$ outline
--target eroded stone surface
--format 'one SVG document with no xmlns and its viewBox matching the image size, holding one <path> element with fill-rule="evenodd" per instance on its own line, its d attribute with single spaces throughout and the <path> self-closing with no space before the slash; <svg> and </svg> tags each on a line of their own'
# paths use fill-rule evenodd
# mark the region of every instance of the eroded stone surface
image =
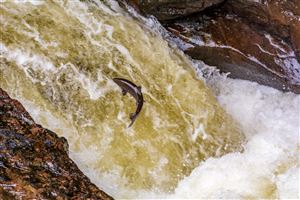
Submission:
<svg viewBox="0 0 300 200">
<path fill-rule="evenodd" d="M 21 104 L 17 101 L 12 99 L 0 88 L 0 199 L 112 199 L 111 197 L 100 190 L 80 171 L 76 165 L 68 156 L 68 144 L 65 138 L 59 137 L 54 133 L 36 124 Z"/>
<path fill-rule="evenodd" d="M 248 21 L 257 25 L 260 25 L 263 29 L 275 34 L 279 37 L 284 38 L 290 38 L 290 26 L 296 21 L 300 20 L 300 0 L 288 0 L 290 1 L 282 0 L 260 0 L 256 1 L 252 0 L 229 0 L 223 8 L 229 13 L 234 13 Z"/>
<path fill-rule="evenodd" d="M 197 12 L 204 10 L 204 9 L 220 3 L 224 1 L 225 0 L 153 0 L 149 1 L 137 0 L 128 0 L 129 4 L 130 3 L 143 12 L 149 14 L 156 16 L 159 20 L 168 20 L 188 15 Z"/>
<path fill-rule="evenodd" d="M 223 72 L 230 72 L 230 77 L 250 80 L 285 91 L 292 91 L 298 93 L 300 92 L 300 66 L 293 49 L 290 44 L 274 36 L 267 32 L 260 32 L 236 16 L 225 15 L 214 15 L 212 16 L 201 16 L 193 21 L 188 22 L 184 21 L 168 25 L 168 29 L 183 40 L 190 45 L 185 45 L 189 48 L 183 48 L 184 51 L 193 58 L 201 60 L 210 65 L 217 66 Z"/>
<path fill-rule="evenodd" d="M 298 20 L 299 16 L 299 8 L 296 1 L 285 2 L 279 0 L 277 1 L 266 1 L 262 2 L 246 1 L 229 1 L 222 7 L 212 11 L 198 14 L 197 16 L 190 17 L 165 24 L 168 30 L 174 35 L 184 41 L 185 45 L 178 45 L 189 55 L 195 59 L 203 60 L 207 64 L 216 66 L 223 72 L 230 72 L 230 77 L 244 79 L 253 81 L 285 91 L 291 91 L 296 93 L 300 93 L 300 65 L 299 61 L 300 37 L 300 24 Z"/>
<path fill-rule="evenodd" d="M 236 14 L 251 23 L 256 25 L 259 25 L 262 30 L 265 30 L 275 35 L 280 38 L 291 42 L 294 49 L 297 53 L 298 61 L 300 61 L 299 50 L 296 49 L 297 46 L 299 49 L 299 40 L 295 40 L 296 37 L 300 37 L 300 31 L 296 31 L 300 29 L 300 0 L 288 0 L 290 1 L 282 0 L 266 0 L 262 1 L 244 0 L 228 0 L 228 1 L 224 8 L 227 12 Z"/>
</svg>

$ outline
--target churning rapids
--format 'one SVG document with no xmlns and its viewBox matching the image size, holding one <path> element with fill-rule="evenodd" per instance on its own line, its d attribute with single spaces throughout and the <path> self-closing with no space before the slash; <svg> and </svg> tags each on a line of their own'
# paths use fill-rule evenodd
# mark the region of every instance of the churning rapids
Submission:
<svg viewBox="0 0 300 200">
<path fill-rule="evenodd" d="M 209 73 L 208 67 L 201 63 L 192 61 L 162 39 L 159 25 L 153 19 L 144 19 L 136 14 L 128 14 L 113 1 L 75 1 L 1 0 L 0 87 L 22 103 L 36 121 L 51 130 L 67 138 L 70 146 L 70 156 L 90 179 L 106 192 L 117 198 L 297 198 L 299 194 L 298 188 L 299 174 L 299 95 L 285 93 L 250 82 L 230 79 L 214 73 L 204 79 L 201 72 Z M 128 96 L 122 96 L 118 86 L 111 80 L 115 77 L 123 77 L 141 85 L 145 100 L 143 110 L 133 126 L 127 129 L 129 122 L 128 116 L 135 108 L 134 101 Z"/>
</svg>

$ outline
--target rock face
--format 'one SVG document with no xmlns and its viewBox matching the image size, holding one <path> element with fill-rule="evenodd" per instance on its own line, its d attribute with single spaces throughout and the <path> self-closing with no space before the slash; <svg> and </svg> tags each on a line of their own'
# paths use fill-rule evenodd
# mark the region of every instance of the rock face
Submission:
<svg viewBox="0 0 300 200">
<path fill-rule="evenodd" d="M 60 138 L 54 133 L 36 124 L 21 104 L 17 101 L 12 99 L 0 88 L 0 179 L 0 199 L 112 199 L 111 197 L 100 190 L 80 171 L 76 165 L 68 156 L 68 144 L 65 138 Z"/>
<path fill-rule="evenodd" d="M 250 80 L 285 91 L 291 91 L 296 93 L 300 93 L 300 59 L 299 55 L 300 39 L 300 27 L 299 23 L 300 15 L 300 1 L 283 1 L 279 0 L 275 1 L 229 1 L 220 8 L 201 13 L 196 16 L 179 20 L 166 24 L 167 29 L 183 40 L 186 44 L 182 49 L 190 56 L 195 59 L 203 60 L 207 64 L 216 66 L 223 72 L 230 72 L 230 77 Z"/>
<path fill-rule="evenodd" d="M 228 0 L 227 4 L 226 4 L 225 8 L 228 12 L 233 13 L 243 18 L 252 23 L 259 25 L 269 32 L 276 34 L 279 37 L 288 39 L 290 36 L 290 28 L 295 22 L 299 21 L 300 11 L 300 0 L 288 0 L 290 1 L 283 0 L 261 0 L 257 1 L 251 0 Z"/>
<path fill-rule="evenodd" d="M 168 20 L 184 16 L 186 16 L 193 13 L 201 11 L 210 6 L 218 4 L 224 1 L 225 0 L 146 0 L 148 1 L 140 0 L 128 0 L 131 4 L 138 8 L 142 12 L 156 16 L 159 20 Z"/>
<path fill-rule="evenodd" d="M 299 21 L 295 21 L 291 26 L 290 30 L 291 36 L 291 42 L 293 46 L 295 52 L 298 60 L 300 63 L 300 19 Z"/>
<path fill-rule="evenodd" d="M 195 59 L 201 60 L 210 65 L 216 66 L 223 72 L 230 72 L 229 77 L 250 80 L 285 91 L 291 91 L 296 93 L 300 93 L 300 0 L 261 0 L 257 1 L 251 0 L 228 0 L 223 4 L 215 8 L 209 8 L 204 11 L 194 15 L 166 22 L 162 21 L 163 25 L 172 33 L 179 47 L 186 53 Z M 150 7 L 142 9 L 146 12 L 153 14 L 150 10 L 151 6 L 147 5 Z M 192 6 L 197 3 L 191 1 L 188 6 Z M 166 18 L 162 18 L 158 15 L 159 19 L 163 20 Z"/>
<path fill-rule="evenodd" d="M 230 72 L 230 77 L 255 81 L 259 83 L 285 91 L 292 91 L 296 93 L 300 93 L 300 64 L 296 57 L 295 52 L 291 45 L 283 40 L 267 32 L 263 32 L 250 25 L 242 19 L 231 15 L 221 15 L 217 12 L 212 15 L 203 15 L 188 21 L 179 21 L 167 25 L 168 30 L 172 32 L 178 37 L 182 39 L 186 44 L 182 49 L 193 58 L 201 60 L 210 65 L 217 66 L 223 72 Z"/>
<path fill-rule="evenodd" d="M 249 0 L 228 0 L 228 2 L 224 8 L 229 11 L 227 12 L 236 14 L 251 23 L 253 23 L 265 30 L 284 40 L 289 41 L 292 45 L 296 53 L 299 62 L 300 62 L 299 47 L 300 39 L 299 41 L 300 33 L 299 31 L 300 27 L 300 0 L 288 0 L 290 1 L 280 0 L 257 1 Z"/>
</svg>

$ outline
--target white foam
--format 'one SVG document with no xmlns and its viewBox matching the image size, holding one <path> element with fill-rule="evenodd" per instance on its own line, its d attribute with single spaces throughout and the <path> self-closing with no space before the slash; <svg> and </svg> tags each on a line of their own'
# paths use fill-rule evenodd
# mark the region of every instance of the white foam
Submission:
<svg viewBox="0 0 300 200">
<path fill-rule="evenodd" d="M 246 81 L 227 79 L 213 82 L 215 91 L 219 92 L 217 95 L 219 101 L 229 114 L 233 116 L 236 121 L 240 123 L 249 141 L 245 146 L 245 152 L 228 154 L 220 158 L 212 158 L 202 163 L 199 167 L 195 168 L 191 174 L 179 183 L 174 194 L 169 197 L 174 198 L 284 198 L 286 197 L 299 198 L 298 190 L 299 172 L 293 169 L 298 160 L 299 132 L 299 103 L 300 95 L 296 95 L 291 93 L 283 93 L 274 89 L 258 85 L 258 84 Z M 280 166 L 284 166 L 289 170 L 281 175 Z M 276 183 L 276 177 L 278 177 L 278 181 Z"/>
<path fill-rule="evenodd" d="M 80 71 L 71 63 L 67 63 L 65 64 L 61 64 L 59 71 L 64 72 L 65 71 L 69 69 L 71 69 L 74 74 L 74 79 L 78 81 L 81 85 L 82 88 L 87 92 L 91 100 L 96 100 L 104 96 L 108 92 L 114 90 L 118 89 L 117 88 L 113 82 L 113 81 L 106 78 L 103 75 L 99 70 L 97 73 L 97 79 L 93 80 L 90 75 L 86 75 L 86 74 Z M 55 74 L 59 75 L 58 74 L 59 72 Z"/>
<path fill-rule="evenodd" d="M 194 143 L 200 134 L 203 140 L 207 139 L 208 135 L 206 132 L 204 127 L 203 124 L 200 123 L 198 127 L 197 127 L 192 135 L 192 141 L 193 139 Z"/>
<path fill-rule="evenodd" d="M 300 197 L 299 184 L 299 167 L 294 167 L 292 168 L 291 168 L 285 173 L 278 176 L 277 179 L 276 183 L 277 183 L 279 198 L 282 199 L 291 199 L 297 197 L 299 198 Z"/>
<path fill-rule="evenodd" d="M 29 63 L 31 67 L 36 70 L 47 71 L 52 71 L 52 72 L 56 71 L 56 68 L 55 67 L 49 59 L 41 55 L 33 54 L 31 52 L 27 52 L 20 49 L 11 49 L 8 47 L 7 47 L 2 43 L 0 43 L 0 51 L 3 56 L 9 60 L 15 61 L 17 65 L 25 67 L 24 68 L 24 69 L 28 67 Z"/>
<path fill-rule="evenodd" d="M 11 2 L 21 4 L 29 3 L 36 6 L 44 4 L 45 2 L 41 0 L 1 0 L 0 2 Z"/>
</svg>

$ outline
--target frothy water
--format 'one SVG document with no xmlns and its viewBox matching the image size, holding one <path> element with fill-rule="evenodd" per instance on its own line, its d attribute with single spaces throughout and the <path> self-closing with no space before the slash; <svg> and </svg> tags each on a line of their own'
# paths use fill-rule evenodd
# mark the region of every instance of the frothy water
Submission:
<svg viewBox="0 0 300 200">
<path fill-rule="evenodd" d="M 172 198 L 240 198 L 244 199 L 263 198 L 299 198 L 299 124 L 300 96 L 290 93 L 283 93 L 276 90 L 247 81 L 219 78 L 210 83 L 214 89 L 219 101 L 224 108 L 241 124 L 248 141 L 246 145 L 244 153 L 231 153 L 219 158 L 211 158 L 204 162 L 198 167 L 194 169 L 190 176 L 187 177 L 179 183 Z"/>
<path fill-rule="evenodd" d="M 164 34 L 163 29 L 152 19 L 145 19 L 132 12 L 134 19 L 123 10 L 113 1 L 3 1 L 1 5 L 1 46 L 0 86 L 8 92 L 11 96 L 20 100 L 36 121 L 46 127 L 67 138 L 70 145 L 70 155 L 85 174 L 102 189 L 117 198 L 296 198 L 298 194 L 299 150 L 299 95 L 281 92 L 249 82 L 229 79 L 222 76 L 212 76 L 208 79 L 197 79 L 195 74 L 208 74 L 209 67 L 191 61 L 180 52 L 171 48 L 157 33 Z M 134 102 L 127 96 L 122 97 L 120 89 L 110 80 L 114 77 L 126 77 L 141 86 L 146 100 L 143 111 L 132 128 L 128 129 L 129 115 L 134 109 Z M 202 81 L 207 81 L 211 91 Z M 217 97 L 219 105 L 213 95 Z"/>
</svg>

